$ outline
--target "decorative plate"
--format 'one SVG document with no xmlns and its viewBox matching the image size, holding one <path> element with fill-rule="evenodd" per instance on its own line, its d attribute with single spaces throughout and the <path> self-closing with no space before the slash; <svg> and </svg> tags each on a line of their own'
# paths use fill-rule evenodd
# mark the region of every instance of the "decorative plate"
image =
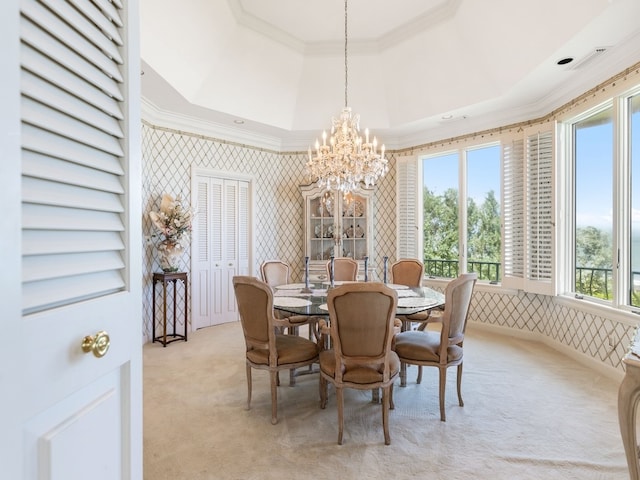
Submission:
<svg viewBox="0 0 640 480">
<path fill-rule="evenodd" d="M 404 290 L 409 289 L 409 287 L 405 285 L 397 284 L 387 284 L 388 287 L 393 289 L 396 290 Z"/>
<path fill-rule="evenodd" d="M 408 297 L 406 298 L 402 298 L 398 299 L 398 307 L 408 307 L 406 308 L 415 307 L 424 307 L 438 304 L 438 302 L 434 300 L 426 298 L 418 297 Z"/>
<path fill-rule="evenodd" d="M 302 307 L 311 305 L 311 301 L 302 298 L 290 297 L 274 297 L 274 306 L 289 307 Z"/>
<path fill-rule="evenodd" d="M 275 289 L 280 290 L 297 290 L 305 287 L 305 283 L 290 283 L 288 284 L 284 284 L 276 286 L 275 285 Z"/>
<path fill-rule="evenodd" d="M 354 233 L 354 237 L 357 238 L 363 238 L 364 236 L 364 231 L 358 224 L 355 228 Z"/>
<path fill-rule="evenodd" d="M 364 212 L 364 206 L 362 202 L 358 200 L 353 200 L 347 207 L 345 212 L 345 216 L 352 217 L 359 217 L 363 216 Z"/>
</svg>

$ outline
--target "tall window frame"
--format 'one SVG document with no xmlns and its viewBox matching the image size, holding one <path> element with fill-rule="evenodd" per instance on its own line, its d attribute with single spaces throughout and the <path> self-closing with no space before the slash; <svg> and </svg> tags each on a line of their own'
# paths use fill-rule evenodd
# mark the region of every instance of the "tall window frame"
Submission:
<svg viewBox="0 0 640 480">
<path fill-rule="evenodd" d="M 430 278 L 452 278 L 467 271 L 477 271 L 481 282 L 497 284 L 501 282 L 501 248 L 492 262 L 479 258 L 469 258 L 470 244 L 477 233 L 470 229 L 470 213 L 478 211 L 477 207 L 484 206 L 478 204 L 477 193 L 478 188 L 473 182 L 478 182 L 473 173 L 478 171 L 477 166 L 469 163 L 486 162 L 487 170 L 493 170 L 496 177 L 494 187 L 482 193 L 486 197 L 489 191 L 493 191 L 493 199 L 497 205 L 498 212 L 495 220 L 498 224 L 497 243 L 501 246 L 502 238 L 499 226 L 502 222 L 501 215 L 502 184 L 501 179 L 501 142 L 495 140 L 468 144 L 461 148 L 453 149 L 441 149 L 419 157 L 421 212 L 419 220 L 423 241 L 419 250 L 421 259 L 425 264 L 425 273 Z M 451 250 L 456 253 L 455 258 L 426 258 L 425 250 L 429 250 L 429 230 L 437 228 L 441 222 L 431 223 L 433 218 L 426 218 L 429 200 L 439 196 L 441 206 L 445 204 L 448 211 L 453 209 L 449 192 L 450 188 L 455 188 L 457 192 L 455 212 L 451 214 L 457 217 L 457 227 L 451 229 L 450 236 L 456 235 L 457 240 L 451 244 Z M 429 182 L 430 171 L 441 171 L 448 161 L 451 169 L 445 179 L 455 173 L 456 181 L 446 180 L 440 190 Z M 438 162 L 436 168 L 431 167 L 432 162 Z M 471 171 L 472 180 L 472 185 L 469 185 Z M 443 241 L 437 238 L 435 243 Z M 437 234 L 443 236 L 442 231 Z"/>
<path fill-rule="evenodd" d="M 563 286 L 561 294 L 582 301 L 640 313 L 640 285 L 636 285 L 640 280 L 634 279 L 633 251 L 637 257 L 640 246 L 634 247 L 632 231 L 640 238 L 640 218 L 637 210 L 640 205 L 640 171 L 640 139 L 640 87 L 621 92 L 563 121 L 562 135 L 566 146 L 562 157 L 564 173 L 569 181 L 563 187 L 563 196 L 568 212 L 561 249 L 566 253 L 559 276 Z M 609 293 L 605 295 L 587 290 L 578 281 L 578 269 L 582 267 L 576 259 L 579 250 L 576 230 L 580 225 L 576 210 L 579 202 L 575 181 L 578 176 L 576 172 L 576 160 L 579 153 L 576 149 L 575 127 L 586 119 L 593 118 L 607 109 L 611 109 L 612 136 L 611 143 L 611 229 L 609 254 L 611 263 Z"/>
</svg>

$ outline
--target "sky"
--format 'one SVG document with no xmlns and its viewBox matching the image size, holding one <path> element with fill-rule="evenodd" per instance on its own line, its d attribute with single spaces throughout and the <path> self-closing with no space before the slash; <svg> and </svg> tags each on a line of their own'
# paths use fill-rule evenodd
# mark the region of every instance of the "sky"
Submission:
<svg viewBox="0 0 640 480">
<path fill-rule="evenodd" d="M 481 204 L 484 200 L 488 191 L 493 190 L 498 201 L 500 201 L 500 148 L 498 144 L 492 146 L 469 150 L 467 154 L 467 195 L 475 200 L 477 204 Z M 423 165 L 423 183 L 438 196 L 446 190 L 450 188 L 458 189 L 458 153 L 453 153 L 428 159 Z"/>
</svg>

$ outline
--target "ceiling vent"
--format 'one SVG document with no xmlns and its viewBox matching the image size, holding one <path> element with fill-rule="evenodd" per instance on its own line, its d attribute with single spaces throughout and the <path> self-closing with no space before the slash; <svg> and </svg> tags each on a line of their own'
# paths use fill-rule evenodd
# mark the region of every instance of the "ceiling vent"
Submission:
<svg viewBox="0 0 640 480">
<path fill-rule="evenodd" d="M 591 63 L 602 56 L 610 47 L 598 47 L 589 53 L 584 57 L 575 63 L 569 68 L 572 70 L 577 70 L 582 68 Z"/>
</svg>

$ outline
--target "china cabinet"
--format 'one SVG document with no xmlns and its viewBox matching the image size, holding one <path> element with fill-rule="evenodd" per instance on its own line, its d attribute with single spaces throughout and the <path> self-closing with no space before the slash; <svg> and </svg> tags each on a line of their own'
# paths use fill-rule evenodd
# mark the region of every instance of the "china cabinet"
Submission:
<svg viewBox="0 0 640 480">
<path fill-rule="evenodd" d="M 359 277 L 363 281 L 365 258 L 368 257 L 368 279 L 373 280 L 371 274 L 376 270 L 372 264 L 373 254 L 373 209 L 372 205 L 373 189 L 363 189 L 343 195 L 342 193 L 324 190 L 313 184 L 300 187 L 304 201 L 305 255 L 309 257 L 309 276 L 311 281 L 326 280 L 326 263 L 332 257 L 351 257 L 359 262 Z"/>
</svg>

